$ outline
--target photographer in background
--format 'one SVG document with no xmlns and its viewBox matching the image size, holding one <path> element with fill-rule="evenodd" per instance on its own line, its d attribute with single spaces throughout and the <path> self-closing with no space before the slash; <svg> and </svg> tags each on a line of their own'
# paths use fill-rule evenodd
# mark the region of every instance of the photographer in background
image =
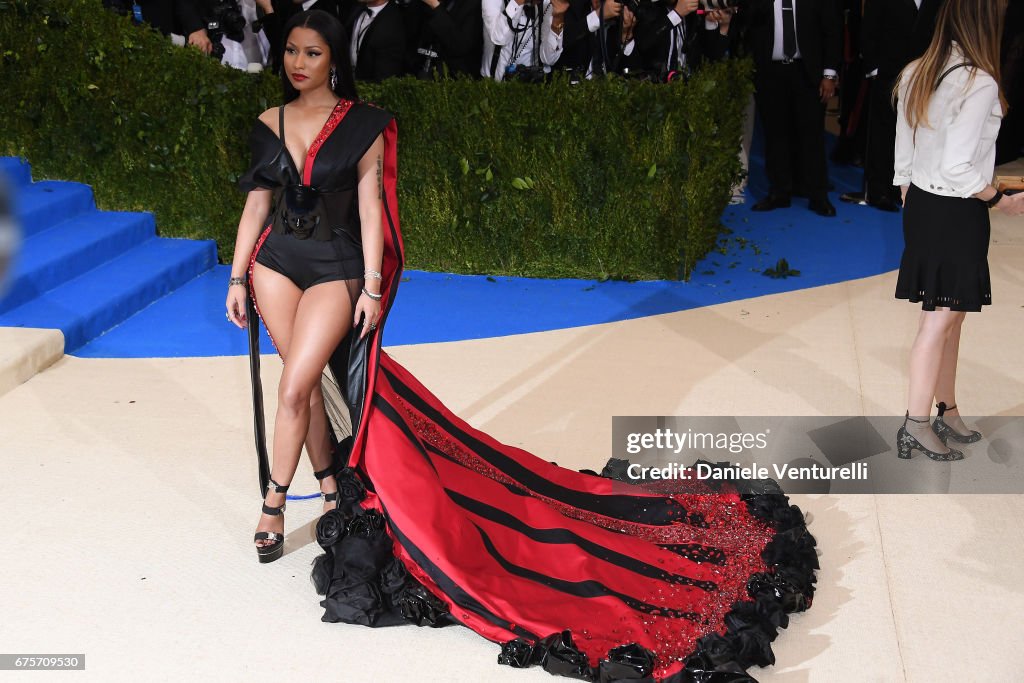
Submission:
<svg viewBox="0 0 1024 683">
<path fill-rule="evenodd" d="M 698 68 L 703 59 L 716 60 L 723 58 L 727 51 L 729 38 L 718 31 L 717 23 L 710 31 L 705 26 L 705 18 L 697 13 L 703 4 L 698 0 L 671 0 L 641 5 L 636 36 L 637 45 L 644 68 L 653 73 L 663 75 L 662 80 L 670 80 L 674 71 L 684 73 Z"/>
<path fill-rule="evenodd" d="M 540 80 L 560 58 L 563 47 L 563 34 L 566 14 L 569 6 L 569 0 L 490 0 L 482 0 L 482 7 L 484 47 L 481 68 L 482 76 L 500 81 L 510 77 L 526 80 Z"/>
<path fill-rule="evenodd" d="M 146 22 L 165 35 L 177 35 L 184 36 L 187 44 L 196 47 L 206 54 L 212 53 L 213 45 L 208 35 L 199 9 L 195 0 L 103 0 L 104 6 L 114 10 L 121 14 L 131 16 L 137 23 Z"/>
<path fill-rule="evenodd" d="M 353 67 L 355 78 L 362 81 L 378 82 L 393 76 L 402 76 L 405 72 L 405 59 L 407 46 L 405 20 L 396 0 L 358 0 L 345 22 L 345 26 L 350 38 L 350 56 Z"/>
<path fill-rule="evenodd" d="M 483 50 L 483 20 L 481 0 L 423 0 L 408 8 L 413 20 L 406 25 L 414 31 L 418 30 L 418 38 L 410 42 L 415 51 L 410 56 L 410 71 L 421 78 L 433 78 L 435 73 L 443 74 L 445 68 L 450 76 L 465 75 L 478 78 Z"/>
<path fill-rule="evenodd" d="M 635 47 L 632 41 L 632 30 L 635 25 L 635 16 L 627 5 L 637 6 L 637 0 L 579 0 L 570 0 L 565 19 L 562 54 L 553 68 L 575 72 L 588 78 L 595 72 L 602 73 L 616 70 L 621 64 L 624 48 L 631 54 Z M 604 62 L 606 58 L 610 65 L 606 68 Z M 629 36 L 625 42 L 623 36 Z M 602 51 L 602 40 L 605 46 Z"/>
</svg>

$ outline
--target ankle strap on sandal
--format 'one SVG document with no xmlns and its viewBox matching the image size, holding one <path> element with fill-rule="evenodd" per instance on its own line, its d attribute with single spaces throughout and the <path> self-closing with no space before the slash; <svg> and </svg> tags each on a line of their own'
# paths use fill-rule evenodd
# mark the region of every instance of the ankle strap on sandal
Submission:
<svg viewBox="0 0 1024 683">
<path fill-rule="evenodd" d="M 945 412 L 946 412 L 958 409 L 956 405 L 947 406 L 944 402 L 939 402 L 936 407 L 937 407 L 939 417 L 942 417 Z"/>
<path fill-rule="evenodd" d="M 267 489 L 267 493 L 273 492 L 278 493 L 286 493 L 290 485 L 290 484 L 282 486 L 275 481 L 271 478 L 267 478 L 269 479 Z"/>
<path fill-rule="evenodd" d="M 913 422 L 921 424 L 930 422 L 930 418 L 921 419 L 917 419 L 909 416 L 909 410 L 905 415 L 905 420 L 913 421 Z"/>
<path fill-rule="evenodd" d="M 265 502 L 262 506 L 262 512 L 265 514 L 275 516 L 280 515 L 284 512 L 286 507 L 286 503 L 283 503 L 279 506 L 274 507 L 268 506 Z"/>
<path fill-rule="evenodd" d="M 314 471 L 314 475 L 317 480 L 322 480 L 336 473 L 338 469 L 338 462 L 334 461 L 333 463 L 326 468 L 318 471 Z"/>
</svg>

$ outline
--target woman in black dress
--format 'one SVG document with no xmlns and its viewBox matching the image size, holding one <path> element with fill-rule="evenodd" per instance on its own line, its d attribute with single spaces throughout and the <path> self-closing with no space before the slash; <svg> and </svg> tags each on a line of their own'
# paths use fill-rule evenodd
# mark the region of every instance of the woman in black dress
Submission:
<svg viewBox="0 0 1024 683">
<path fill-rule="evenodd" d="M 994 174 L 995 142 L 1006 105 L 1000 89 L 1000 40 L 1006 0 L 948 0 L 940 11 L 933 40 L 924 55 L 904 69 L 896 89 L 898 117 L 894 184 L 901 186 L 905 203 L 904 222 L 905 243 L 895 297 L 923 304 L 918 333 L 910 353 L 910 385 L 907 415 L 897 435 L 898 456 L 910 459 L 912 450 L 919 450 L 935 461 L 962 460 L 963 453 L 945 442 L 973 443 L 982 437 L 963 423 L 956 404 L 955 385 L 961 328 L 967 312 L 976 312 L 992 302 L 987 257 L 990 232 L 989 209 L 995 208 L 1015 216 L 1024 211 L 1024 196 L 1005 196 L 991 184 Z M 938 417 L 930 423 L 931 401 L 937 401 Z"/>
<path fill-rule="evenodd" d="M 283 515 L 286 493 L 305 442 L 327 509 L 336 507 L 337 493 L 321 379 L 324 366 L 354 325 L 360 326 L 360 339 L 374 329 L 380 316 L 382 241 L 380 226 L 384 145 L 383 132 L 391 118 L 387 113 L 356 100 L 343 27 L 323 12 L 297 14 L 289 24 L 281 62 L 286 105 L 263 112 L 251 135 L 254 165 L 239 183 L 248 196 L 239 227 L 227 300 L 228 318 L 241 327 L 246 326 L 246 272 L 254 299 L 260 302 L 259 312 L 285 364 L 279 388 L 273 450 L 274 466 L 255 541 L 261 563 L 276 560 L 283 552 Z M 345 145 L 346 139 L 363 141 L 360 146 Z M 344 130 L 332 135 L 343 120 Z"/>
<path fill-rule="evenodd" d="M 381 348 L 381 335 L 403 274 L 404 254 L 397 208 L 397 127 L 390 113 L 355 99 L 341 25 L 327 13 L 312 11 L 295 16 L 285 31 L 284 77 L 286 107 L 263 114 L 251 137 L 253 163 L 239 185 L 250 194 L 240 225 L 233 273 L 241 282 L 248 261 L 250 293 L 284 361 L 270 475 L 257 535 L 261 561 L 281 557 L 284 545 L 281 509 L 304 440 L 328 501 L 317 527 L 317 540 L 325 552 L 314 563 L 312 578 L 324 608 L 323 620 L 372 626 L 461 624 L 503 646 L 498 662 L 515 667 L 541 666 L 549 672 L 589 681 L 752 681 L 743 669 L 775 662 L 770 644 L 792 613 L 810 607 L 818 557 L 801 513 L 772 481 L 635 480 L 625 461 L 611 460 L 601 473 L 572 471 L 499 441 L 461 420 Z M 245 326 L 245 288 L 230 285 L 228 317 Z M 262 406 L 257 343 L 251 347 L 259 450 Z M 340 678 L 362 681 L 358 658 L 341 658 Z M 332 407 L 336 388 L 348 408 L 325 414 L 324 396 Z"/>
</svg>

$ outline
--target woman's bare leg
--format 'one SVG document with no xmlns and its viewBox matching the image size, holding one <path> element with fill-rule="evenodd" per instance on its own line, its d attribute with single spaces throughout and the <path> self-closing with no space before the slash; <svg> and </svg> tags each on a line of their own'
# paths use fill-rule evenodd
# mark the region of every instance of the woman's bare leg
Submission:
<svg viewBox="0 0 1024 683">
<path fill-rule="evenodd" d="M 919 420 L 926 420 L 930 417 L 932 399 L 935 395 L 943 360 L 943 353 L 953 327 L 959 325 L 959 313 L 937 308 L 935 311 L 922 311 L 919 323 L 919 329 L 910 353 L 910 382 L 908 404 L 909 415 Z M 907 422 L 907 429 L 914 436 L 928 449 L 940 453 L 945 453 L 949 450 L 933 432 L 929 423 Z"/>
<path fill-rule="evenodd" d="M 956 406 L 955 390 L 959 348 L 962 326 L 966 316 L 965 312 L 957 312 L 958 320 L 953 324 L 943 350 L 940 370 L 936 386 L 935 395 L 936 404 L 943 401 L 947 406 Z M 955 431 L 965 436 L 969 436 L 971 432 L 964 423 L 960 416 L 959 409 L 947 410 L 942 419 Z"/>
<path fill-rule="evenodd" d="M 289 278 L 269 268 L 257 263 L 253 269 L 252 283 L 259 305 L 261 316 L 283 359 L 287 361 L 289 347 L 294 320 L 302 292 Z M 297 462 L 286 463 L 282 453 L 276 449 L 276 439 L 272 457 L 271 479 L 282 485 L 288 485 L 294 475 Z M 261 514 L 256 531 L 272 531 L 283 534 L 284 520 L 282 516 Z M 266 505 L 273 507 L 281 506 L 285 501 L 286 494 L 271 491 L 266 494 Z M 257 545 L 267 545 L 272 541 L 256 541 Z M 250 320 L 250 324 L 258 324 L 254 321 Z"/>
<path fill-rule="evenodd" d="M 323 469 L 329 466 L 332 456 L 327 430 L 328 426 L 320 384 L 323 371 L 331 355 L 351 326 L 352 307 L 346 282 L 336 281 L 313 286 L 302 293 L 295 315 L 287 357 L 278 392 L 278 409 L 275 424 L 274 447 L 275 461 L 280 456 L 294 468 L 301 453 L 301 448 L 304 440 L 314 469 Z M 331 477 L 322 481 L 322 492 L 336 491 L 336 484 Z M 324 504 L 327 509 L 334 507 L 334 502 Z"/>
</svg>

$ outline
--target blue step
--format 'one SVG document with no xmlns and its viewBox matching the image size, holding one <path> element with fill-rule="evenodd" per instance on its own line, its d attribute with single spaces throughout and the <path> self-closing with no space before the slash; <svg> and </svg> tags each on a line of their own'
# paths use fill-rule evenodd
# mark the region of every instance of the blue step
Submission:
<svg viewBox="0 0 1024 683">
<path fill-rule="evenodd" d="M 155 235 L 155 222 L 152 214 L 131 212 L 104 212 L 93 210 L 75 217 L 31 237 L 24 242 L 15 256 L 6 295 L 0 298 L 0 314 L 8 311 L 45 292 L 111 259 Z"/>
<path fill-rule="evenodd" d="M 8 191 L 18 186 L 29 184 L 31 181 L 31 167 L 25 160 L 18 157 L 0 157 L 0 178 L 3 178 L 8 184 Z"/>
<path fill-rule="evenodd" d="M 14 211 L 16 224 L 20 224 L 22 237 L 27 238 L 84 212 L 95 209 L 91 187 L 85 184 L 61 181 L 40 181 L 18 187 L 14 195 Z"/>
<path fill-rule="evenodd" d="M 214 266 L 216 262 L 216 245 L 212 240 L 195 240 L 152 238 L 94 269 L 55 288 L 0 316 L 0 326 L 48 328 L 60 328 L 65 336 L 65 353 L 69 353 L 121 322 L 159 298 Z"/>
</svg>

